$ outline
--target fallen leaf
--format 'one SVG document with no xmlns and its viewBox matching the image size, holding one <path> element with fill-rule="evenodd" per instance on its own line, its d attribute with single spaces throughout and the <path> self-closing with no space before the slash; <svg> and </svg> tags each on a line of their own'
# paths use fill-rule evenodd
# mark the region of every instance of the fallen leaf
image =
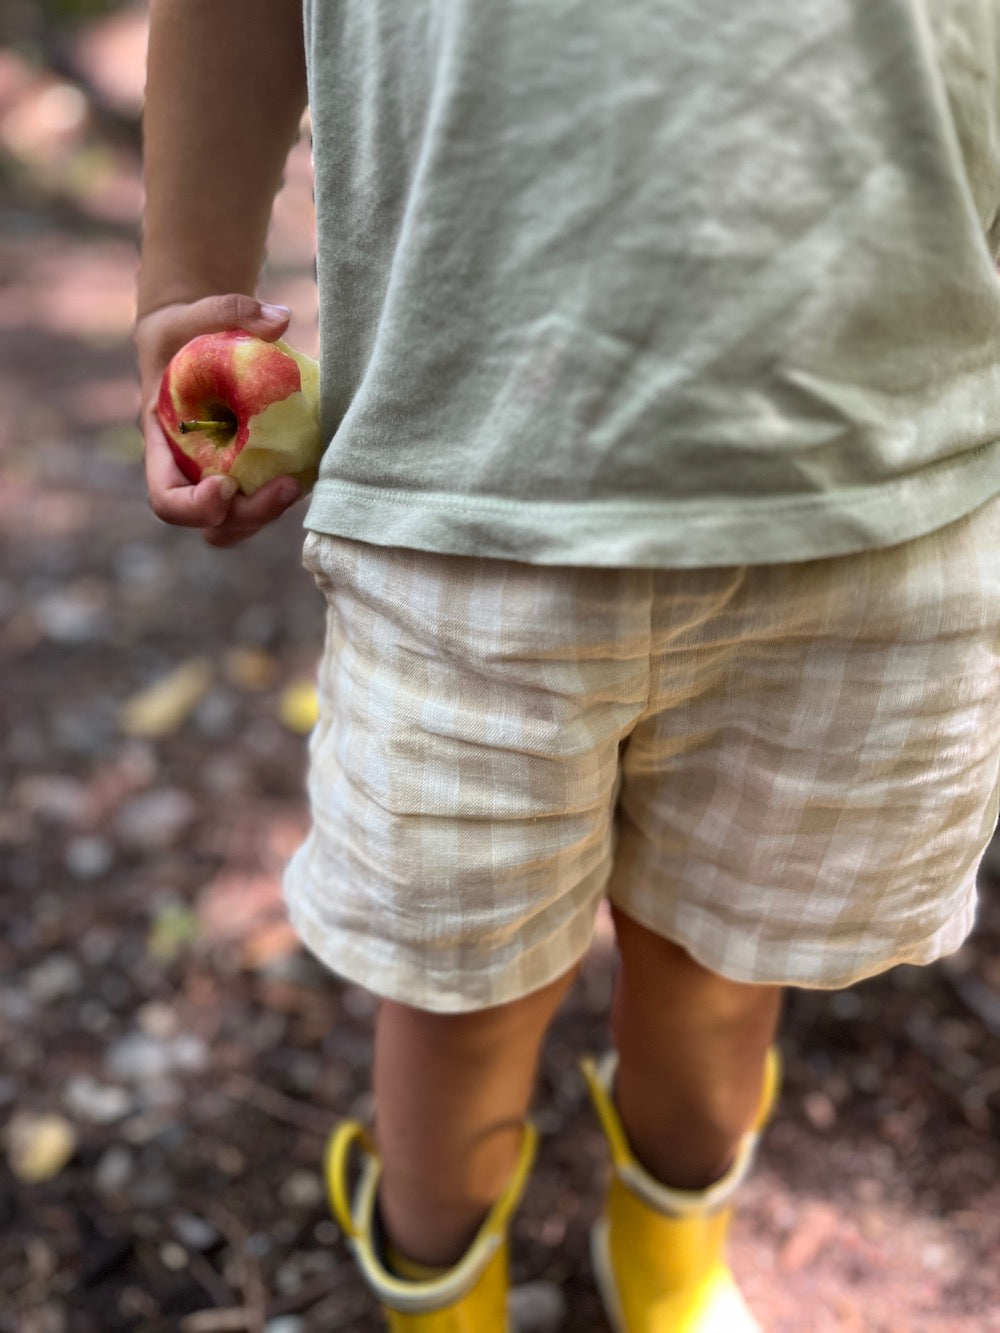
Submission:
<svg viewBox="0 0 1000 1333">
<path fill-rule="evenodd" d="M 316 687 L 312 679 L 291 682 L 282 692 L 279 701 L 279 716 L 282 723 L 290 730 L 302 735 L 308 734 L 316 724 L 319 714 Z"/>
<path fill-rule="evenodd" d="M 145 689 L 132 696 L 122 704 L 119 713 L 119 728 L 125 735 L 160 739 L 177 731 L 210 688 L 213 677 L 212 666 L 206 658 L 198 657 L 184 662 Z"/>
<path fill-rule="evenodd" d="M 230 683 L 240 688 L 256 691 L 267 689 L 275 683 L 278 672 L 278 663 L 272 655 L 258 648 L 243 645 L 235 647 L 228 652 L 225 659 L 225 674 Z"/>
<path fill-rule="evenodd" d="M 74 1156 L 77 1146 L 76 1130 L 65 1117 L 55 1113 L 36 1114 L 23 1112 L 15 1115 L 9 1123 L 6 1133 L 9 1165 L 14 1175 L 24 1183 L 39 1183 L 55 1177 Z"/>
<path fill-rule="evenodd" d="M 200 923 L 197 914 L 181 904 L 169 904 L 159 910 L 151 924 L 147 938 L 147 951 L 150 956 L 161 963 L 168 964 L 172 962 L 197 939 L 200 933 Z"/>
</svg>

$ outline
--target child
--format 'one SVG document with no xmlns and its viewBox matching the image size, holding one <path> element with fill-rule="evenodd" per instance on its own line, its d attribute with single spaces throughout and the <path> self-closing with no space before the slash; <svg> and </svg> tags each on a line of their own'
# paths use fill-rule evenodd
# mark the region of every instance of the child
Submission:
<svg viewBox="0 0 1000 1333">
<path fill-rule="evenodd" d="M 312 833 L 287 870 L 289 910 L 306 944 L 334 969 L 381 996 L 373 1063 L 375 1132 L 342 1126 L 328 1154 L 332 1202 L 393 1330 L 504 1329 L 506 1226 L 529 1174 L 534 1134 L 526 1121 L 540 1041 L 589 941 L 598 902 L 611 898 L 621 961 L 613 1015 L 615 1054 L 586 1071 L 616 1169 L 593 1239 L 597 1275 L 613 1327 L 633 1333 L 754 1328 L 723 1258 L 728 1211 L 776 1092 L 774 1037 L 783 986 L 840 987 L 901 962 L 926 963 L 958 947 L 973 922 L 976 866 L 995 824 L 1000 723 L 1000 294 L 993 270 L 1000 212 L 994 20 L 984 4 L 813 0 L 786 14 L 769 3 L 468 0 L 306 0 L 304 37 L 297 0 L 153 0 L 145 131 L 147 202 L 137 324 L 151 503 L 158 516 L 231 546 L 283 514 L 297 492 L 281 479 L 246 499 L 212 477 L 190 486 L 175 468 L 152 411 L 166 359 L 194 334 L 233 326 L 276 339 L 288 317 L 253 298 L 274 190 L 308 95 L 314 130 L 326 456 L 307 516 L 306 562 L 328 599 L 328 634 L 311 759 Z M 347 1158 L 356 1144 L 366 1161 L 359 1191 L 347 1198 Z"/>
</svg>

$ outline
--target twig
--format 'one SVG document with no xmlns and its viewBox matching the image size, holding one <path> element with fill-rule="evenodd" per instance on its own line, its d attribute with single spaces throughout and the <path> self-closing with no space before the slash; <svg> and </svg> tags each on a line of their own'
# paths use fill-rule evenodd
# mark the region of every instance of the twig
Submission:
<svg viewBox="0 0 1000 1333">
<path fill-rule="evenodd" d="M 229 1243 L 239 1268 L 240 1282 L 244 1303 L 242 1307 L 225 1311 L 204 1311 L 205 1315 L 227 1315 L 234 1319 L 238 1313 L 244 1322 L 233 1325 L 216 1325 L 220 1330 L 234 1327 L 249 1333 L 265 1333 L 267 1295 L 258 1265 L 249 1248 L 249 1235 L 238 1218 L 211 1198 L 199 1199 L 199 1210 L 214 1223 Z"/>
<path fill-rule="evenodd" d="M 179 1333 L 246 1333 L 246 1330 L 257 1327 L 257 1315 L 253 1310 L 246 1307 L 231 1307 L 223 1310 L 205 1310 L 187 1315 L 179 1323 Z"/>
<path fill-rule="evenodd" d="M 320 1275 L 296 1291 L 277 1297 L 269 1304 L 267 1312 L 269 1319 L 275 1319 L 281 1316 L 303 1312 L 327 1296 L 343 1284 L 343 1274 L 338 1272 L 329 1272 Z"/>
<path fill-rule="evenodd" d="M 224 1096 L 251 1105 L 276 1120 L 304 1130 L 321 1138 L 326 1138 L 331 1130 L 332 1115 L 317 1108 L 293 1099 L 244 1075 L 234 1074 L 219 1089 Z"/>
<path fill-rule="evenodd" d="M 194 1251 L 188 1251 L 188 1266 L 191 1273 L 212 1299 L 216 1306 L 222 1309 L 229 1309 L 234 1298 L 232 1293 L 225 1282 L 209 1261 L 202 1255 Z"/>
</svg>

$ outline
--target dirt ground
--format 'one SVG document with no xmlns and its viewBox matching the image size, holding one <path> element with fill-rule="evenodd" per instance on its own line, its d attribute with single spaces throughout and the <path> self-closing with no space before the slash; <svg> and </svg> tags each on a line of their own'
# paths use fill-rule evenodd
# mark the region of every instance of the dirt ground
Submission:
<svg viewBox="0 0 1000 1333">
<path fill-rule="evenodd" d="M 321 642 L 321 602 L 299 564 L 301 510 L 239 550 L 218 552 L 152 518 L 142 488 L 129 343 L 139 190 L 135 146 L 107 108 L 129 123 L 141 85 L 141 7 L 83 31 L 78 42 L 80 81 L 44 74 L 0 50 L 0 634 L 0 902 L 0 1333 L 312 1333 L 379 1328 L 324 1204 L 318 1165 L 325 1135 L 339 1116 L 365 1113 L 371 1001 L 326 974 L 298 950 L 281 912 L 280 870 L 305 828 L 303 789 L 309 685 Z M 905 968 L 837 995 L 791 994 L 782 1030 L 784 1093 L 735 1223 L 731 1258 L 749 1301 L 769 1333 L 986 1333 L 1000 1324 L 1000 880 L 986 868 L 977 933 L 956 960 L 924 970 Z M 524 1305 L 536 1328 L 586 1333 L 604 1329 L 586 1259 L 586 1232 L 598 1203 L 605 1156 L 576 1065 L 580 1053 L 603 1049 L 614 963 L 606 923 L 546 1046 L 537 1103 L 542 1153 L 514 1233 L 515 1277 L 530 1287 Z M 293 343 L 315 347 L 308 156 L 303 144 L 291 164 L 273 235 L 265 291 L 294 305 Z"/>
</svg>

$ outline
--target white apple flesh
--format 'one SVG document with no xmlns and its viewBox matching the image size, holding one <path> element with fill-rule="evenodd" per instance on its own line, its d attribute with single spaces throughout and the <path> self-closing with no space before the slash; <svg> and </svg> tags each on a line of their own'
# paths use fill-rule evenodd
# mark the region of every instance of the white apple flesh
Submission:
<svg viewBox="0 0 1000 1333">
<path fill-rule="evenodd" d="M 230 475 L 244 494 L 251 495 L 275 477 L 290 475 L 306 490 L 314 484 L 323 447 L 319 421 L 319 372 L 317 363 L 282 341 L 267 342 L 239 330 L 200 335 L 183 346 L 170 361 L 162 379 L 156 414 L 180 469 L 194 483 L 208 475 Z"/>
</svg>

